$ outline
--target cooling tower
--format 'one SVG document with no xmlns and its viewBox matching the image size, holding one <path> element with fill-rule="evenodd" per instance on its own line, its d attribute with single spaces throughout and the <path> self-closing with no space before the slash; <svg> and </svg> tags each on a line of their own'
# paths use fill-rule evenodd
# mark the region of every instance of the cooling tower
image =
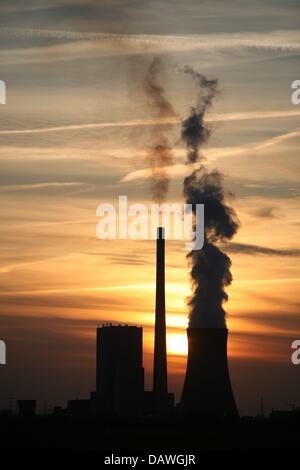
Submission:
<svg viewBox="0 0 300 470">
<path fill-rule="evenodd" d="M 187 328 L 188 344 L 188 355 L 186 375 L 181 399 L 179 409 L 183 414 L 197 414 L 211 418 L 238 417 L 238 412 L 231 386 L 228 367 L 227 354 L 227 342 L 228 330 L 225 328 Z"/>
</svg>

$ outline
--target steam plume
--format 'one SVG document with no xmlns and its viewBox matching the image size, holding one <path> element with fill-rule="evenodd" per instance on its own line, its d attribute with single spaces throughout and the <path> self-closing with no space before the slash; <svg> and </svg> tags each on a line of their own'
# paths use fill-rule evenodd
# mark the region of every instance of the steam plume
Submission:
<svg viewBox="0 0 300 470">
<path fill-rule="evenodd" d="M 238 219 L 234 210 L 226 204 L 223 183 L 223 176 L 216 170 L 208 172 L 205 166 L 205 158 L 200 152 L 201 147 L 209 138 L 211 131 L 204 122 L 205 113 L 212 103 L 217 91 L 217 81 L 208 79 L 187 66 L 183 71 L 191 76 L 199 88 L 196 105 L 191 111 L 187 119 L 183 121 L 181 136 L 187 147 L 187 163 L 201 162 L 199 168 L 193 171 L 191 175 L 185 178 L 183 191 L 187 203 L 192 205 L 195 214 L 196 204 L 204 204 L 205 241 L 202 250 L 194 250 L 187 255 L 191 263 L 191 275 L 193 283 L 193 293 L 188 302 L 190 307 L 189 327 L 200 327 L 225 328 L 225 312 L 222 305 L 229 298 L 224 288 L 232 282 L 232 276 L 230 270 L 232 260 L 216 246 L 215 242 L 228 240 L 233 237 L 239 226 Z"/>
</svg>

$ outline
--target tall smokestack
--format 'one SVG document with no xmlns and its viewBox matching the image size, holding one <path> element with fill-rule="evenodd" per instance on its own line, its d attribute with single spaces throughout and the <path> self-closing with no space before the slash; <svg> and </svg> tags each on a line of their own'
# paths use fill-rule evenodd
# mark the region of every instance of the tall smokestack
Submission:
<svg viewBox="0 0 300 470">
<path fill-rule="evenodd" d="M 155 318 L 155 334 L 154 357 L 153 382 L 153 389 L 156 411 L 162 411 L 166 408 L 168 395 L 167 378 L 167 365 L 166 342 L 165 300 L 165 232 L 163 227 L 158 227 L 157 232 L 157 236 L 156 271 L 156 295 Z"/>
<path fill-rule="evenodd" d="M 199 414 L 203 416 L 219 418 L 228 417 L 234 418 L 239 416 L 231 386 L 228 367 L 227 354 L 227 342 L 228 330 L 225 328 L 187 328 L 188 342 L 188 357 L 186 375 L 180 405 L 180 411 L 187 414 Z"/>
</svg>

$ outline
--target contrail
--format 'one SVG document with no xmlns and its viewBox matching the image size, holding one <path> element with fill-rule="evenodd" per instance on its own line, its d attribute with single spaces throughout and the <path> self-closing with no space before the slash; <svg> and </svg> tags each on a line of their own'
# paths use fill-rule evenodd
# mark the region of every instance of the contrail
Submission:
<svg viewBox="0 0 300 470">
<path fill-rule="evenodd" d="M 61 294 L 87 292 L 101 292 L 119 290 L 135 290 L 139 289 L 144 290 L 144 289 L 155 290 L 155 284 L 131 284 L 129 285 L 119 285 L 99 287 L 75 288 L 53 289 L 22 290 L 20 291 L 2 291 L 0 294 L 0 298 L 3 296 L 11 297 L 15 297 L 17 295 L 36 295 Z M 293 282 L 297 283 L 300 282 L 300 278 L 275 278 L 273 279 L 252 279 L 236 280 L 235 284 L 250 284 L 279 283 L 288 283 Z M 168 284 L 166 287 L 167 290 L 172 289 L 178 292 L 178 289 L 183 286 L 185 288 L 185 284 L 179 283 L 175 284 Z"/>
<path fill-rule="evenodd" d="M 219 159 L 219 158 L 231 156 L 238 156 L 249 152 L 250 149 L 253 152 L 262 150 L 292 139 L 300 136 L 300 129 L 296 129 L 296 130 L 262 141 L 251 144 L 247 144 L 243 146 L 230 147 L 211 149 L 207 152 L 211 160 Z M 147 179 L 151 177 L 151 168 L 144 168 L 127 173 L 119 182 L 128 182 L 141 179 Z M 168 172 L 169 176 L 174 178 L 182 176 L 182 174 L 187 172 L 188 170 L 184 164 L 176 164 L 168 167 Z M 178 149 L 174 149 L 174 154 L 179 154 Z"/>
<path fill-rule="evenodd" d="M 87 292 L 101 292 L 119 290 L 126 290 L 147 289 L 151 289 L 151 290 L 155 289 L 155 284 L 131 284 L 129 285 L 123 285 L 105 286 L 97 287 L 75 288 L 51 289 L 43 289 L 19 291 L 13 291 L 1 292 L 0 297 L 5 295 L 6 296 L 27 295 L 40 295 L 72 293 Z"/>
<path fill-rule="evenodd" d="M 47 182 L 43 183 L 24 184 L 10 185 L 0 185 L 0 191 L 19 191 L 19 190 L 23 191 L 30 190 L 43 189 L 47 189 L 52 187 L 56 188 L 59 187 L 72 187 L 85 186 L 89 186 L 89 184 L 88 183 L 78 182 Z"/>
<path fill-rule="evenodd" d="M 74 124 L 58 126 L 26 129 L 16 129 L 0 130 L 0 135 L 35 134 L 57 132 L 63 132 L 77 130 L 95 129 L 121 127 L 139 127 L 173 125 L 181 123 L 181 119 L 175 116 L 173 117 L 167 117 L 156 119 L 113 122 L 98 122 L 82 124 Z M 226 113 L 218 114 L 214 115 L 214 118 L 207 118 L 205 122 L 224 122 L 249 120 L 268 119 L 295 117 L 300 116 L 300 111 L 296 110 L 292 110 L 288 111 L 268 111 L 248 112 Z"/>
<path fill-rule="evenodd" d="M 61 132 L 77 130 L 96 129 L 102 128 L 125 127 L 131 127 L 140 126 L 142 127 L 151 126 L 177 124 L 179 120 L 172 118 L 161 118 L 163 119 L 143 120 L 139 120 L 119 122 L 94 123 L 65 125 L 63 126 L 47 127 L 31 129 L 25 129 L 3 130 L 0 131 L 0 135 L 28 134 L 38 134 L 56 132 Z"/>
<path fill-rule="evenodd" d="M 34 37 L 41 38 L 75 40 L 79 41 L 84 40 L 113 40 L 118 44 L 122 42 L 145 45 L 145 44 L 163 47 L 167 49 L 178 49 L 188 50 L 192 49 L 207 50 L 221 50 L 241 48 L 260 49 L 288 52 L 300 51 L 299 31 L 293 30 L 288 32 L 280 30 L 264 33 L 250 32 L 244 33 L 204 35 L 150 35 L 128 34 L 119 34 L 73 31 L 24 28 L 2 27 L 0 30 L 0 36 L 27 37 Z M 146 49 L 144 53 L 150 53 Z"/>
</svg>

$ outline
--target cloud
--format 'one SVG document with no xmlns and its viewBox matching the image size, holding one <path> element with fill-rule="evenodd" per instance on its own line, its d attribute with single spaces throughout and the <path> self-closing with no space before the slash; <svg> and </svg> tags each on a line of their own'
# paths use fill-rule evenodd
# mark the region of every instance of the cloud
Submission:
<svg viewBox="0 0 300 470">
<path fill-rule="evenodd" d="M 133 257 L 130 253 L 128 254 L 116 254 L 108 256 L 107 255 L 107 259 L 114 263 L 124 265 L 131 265 L 136 266 L 134 265 L 143 266 L 151 266 L 153 263 L 153 259 L 148 258 L 145 256 L 134 253 Z"/>
<path fill-rule="evenodd" d="M 151 168 L 145 168 L 147 169 L 136 170 L 129 173 L 123 177 L 120 181 L 121 183 L 125 183 L 142 179 L 147 179 L 152 177 L 152 172 Z M 174 178 L 181 178 L 186 175 L 189 174 L 192 165 L 188 166 L 183 164 L 176 164 L 172 166 L 168 166 L 164 167 L 168 172 L 169 176 L 171 176 Z"/>
<path fill-rule="evenodd" d="M 50 257 L 41 259 L 15 263 L 16 264 L 12 264 L 5 266 L 1 266 L 0 269 L 0 273 L 9 273 L 15 269 L 26 268 L 30 266 L 37 265 L 41 264 L 42 265 L 46 264 L 48 262 L 64 260 L 68 260 L 74 256 L 73 254 L 66 254 L 68 255 Z"/>
<path fill-rule="evenodd" d="M 300 128 L 298 128 L 293 131 L 286 133 L 280 135 L 267 140 L 256 145 L 256 150 L 261 150 L 267 148 L 271 146 L 274 146 L 286 141 L 300 136 Z"/>
<path fill-rule="evenodd" d="M 126 127 L 130 128 L 135 127 L 158 126 L 166 125 L 167 126 L 181 123 L 181 118 L 171 117 L 172 118 L 167 118 L 125 121 L 111 122 L 74 123 L 57 126 L 51 126 L 38 128 L 12 129 L 4 129 L 0 130 L 0 135 L 11 135 L 34 134 L 54 133 L 58 132 L 79 131 L 83 131 L 93 129 L 118 128 Z M 208 122 L 225 122 L 251 120 L 283 118 L 296 117 L 300 117 L 300 110 L 287 110 L 285 111 L 270 111 L 248 112 L 240 112 L 216 114 L 205 120 Z M 295 135 L 299 135 L 297 132 Z"/>
<path fill-rule="evenodd" d="M 260 334 L 273 336 L 276 330 L 278 335 L 286 336 L 290 336 L 295 330 L 299 329 L 300 325 L 300 320 L 298 315 L 299 309 L 299 305 L 293 310 L 285 310 L 283 315 L 274 314 L 274 311 L 251 311 L 243 310 L 243 312 L 238 314 L 234 314 L 233 318 L 236 320 L 242 321 L 249 320 L 264 328 L 257 334 L 262 335 Z"/>
<path fill-rule="evenodd" d="M 0 135 L 28 134 L 36 134 L 56 132 L 73 131 L 93 129 L 109 128 L 118 127 L 134 127 L 155 126 L 168 125 L 181 122 L 177 119 L 173 118 L 163 118 L 165 119 L 142 120 L 111 122 L 92 123 L 78 124 L 72 124 L 60 126 L 47 127 L 30 129 L 24 129 L 0 130 Z"/>
<path fill-rule="evenodd" d="M 295 130 L 285 133 L 279 135 L 265 140 L 248 144 L 241 146 L 232 147 L 216 149 L 211 148 L 207 150 L 206 155 L 213 159 L 225 157 L 238 156 L 252 152 L 257 152 L 272 147 L 276 146 L 289 140 L 291 140 L 300 136 L 300 128 L 295 129 Z"/>
<path fill-rule="evenodd" d="M 278 217 L 278 215 L 276 213 L 277 208 L 275 207 L 263 207 L 259 209 L 258 208 L 255 212 L 254 210 L 254 215 L 260 218 L 269 219 L 279 218 Z"/>
<path fill-rule="evenodd" d="M 212 161 L 220 158 L 240 156 L 244 154 L 249 154 L 249 152 L 257 152 L 273 146 L 279 145 L 279 144 L 294 138 L 300 136 L 300 128 L 295 130 L 260 142 L 233 147 L 215 148 L 206 149 L 206 155 L 209 161 Z M 147 179 L 151 177 L 151 169 L 149 168 L 135 170 L 125 175 L 120 181 L 121 183 L 135 181 L 141 179 Z M 169 174 L 169 176 L 174 178 L 186 176 L 193 165 L 188 166 L 183 164 L 177 164 L 169 167 L 165 167 Z M 182 154 L 182 150 L 177 153 L 178 154 Z"/>
<path fill-rule="evenodd" d="M 262 246 L 249 244 L 239 243 L 229 243 L 227 244 L 223 244 L 222 247 L 227 253 L 243 254 L 252 255 L 262 255 L 284 257 L 300 257 L 300 249 L 293 248 L 291 249 L 275 249 Z"/>
<path fill-rule="evenodd" d="M 107 317 L 107 312 L 122 308 L 124 305 L 124 299 L 120 298 L 116 296 L 104 295 L 96 297 L 89 295 L 82 295 L 78 294 L 75 298 L 74 295 L 29 295 L 0 296 L 0 304 L 5 305 L 6 310 L 12 306 L 16 309 L 18 307 L 32 307 L 32 311 L 37 308 L 56 309 L 60 309 L 63 311 L 66 309 L 76 309 L 105 311 L 102 315 Z M 141 304 L 137 306 L 141 310 L 145 307 Z"/>
<path fill-rule="evenodd" d="M 84 40 L 99 41 L 115 41 L 118 48 L 123 43 L 129 47 L 126 53 L 130 53 L 130 46 L 141 45 L 144 47 L 143 53 L 152 52 L 151 46 L 156 46 L 168 50 L 220 50 L 244 48 L 274 50 L 288 52 L 300 51 L 299 33 L 295 30 L 283 31 L 278 30 L 265 33 L 248 32 L 246 33 L 230 33 L 199 35 L 200 34 L 186 35 L 160 35 L 128 34 L 119 34 L 88 32 L 42 29 L 24 28 L 2 27 L 0 30 L 0 36 L 22 38 L 22 37 L 80 41 Z"/>
<path fill-rule="evenodd" d="M 74 293 L 85 292 L 99 292 L 127 290 L 143 290 L 148 289 L 153 290 L 155 287 L 155 285 L 151 283 L 152 284 L 128 284 L 104 286 L 86 287 L 82 288 L 78 287 L 74 288 L 67 288 L 45 289 L 40 289 L 17 291 L 7 291 L 0 294 L 2 296 L 11 296 L 13 297 L 17 295 L 28 295 L 37 296 L 35 295 L 62 294 Z"/>
<path fill-rule="evenodd" d="M 296 117 L 300 115 L 300 110 L 277 110 L 273 111 L 258 111 L 238 112 L 218 114 L 217 113 L 211 121 L 223 121 L 227 122 L 234 121 L 255 120 L 266 119 L 282 118 L 289 117 Z M 210 121 L 208 118 L 208 122 Z"/>
<path fill-rule="evenodd" d="M 4 185 L 0 186 L 0 191 L 5 191 L 3 192 L 12 191 L 19 191 L 36 190 L 54 188 L 63 188 L 74 187 L 89 186 L 88 183 L 76 182 L 47 182 L 43 183 L 21 184 Z"/>
</svg>

